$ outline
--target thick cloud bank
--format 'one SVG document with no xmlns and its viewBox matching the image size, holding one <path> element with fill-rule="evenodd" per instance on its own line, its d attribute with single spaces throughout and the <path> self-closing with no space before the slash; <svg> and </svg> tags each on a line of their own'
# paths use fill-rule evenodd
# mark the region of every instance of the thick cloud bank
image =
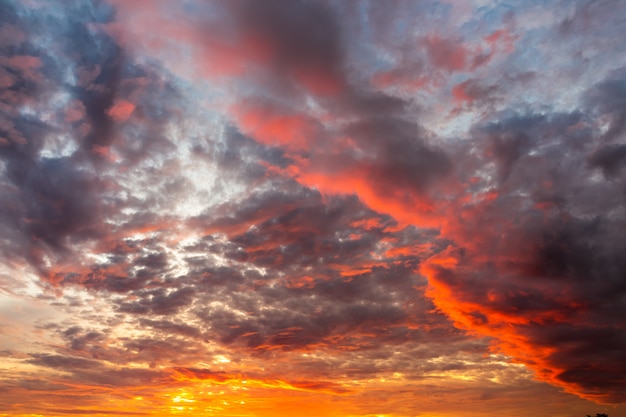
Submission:
<svg viewBox="0 0 626 417">
<path fill-rule="evenodd" d="M 471 403 L 508 414 L 528 396 L 544 395 L 548 409 L 567 403 L 578 414 L 586 403 L 559 390 L 599 404 L 626 403 L 626 240 L 626 93 L 625 4 L 620 1 L 541 3 L 518 9 L 488 2 L 320 1 L 98 1 L 32 2 L 5 1 L 0 6 L 0 291 L 3 298 L 1 352 L 8 364 L 0 385 L 0 413 L 53 415 L 217 412 L 217 402 L 200 399 L 211 389 L 223 396 L 218 409 L 240 415 L 409 415 L 458 412 Z M 43 395 L 38 405 L 24 402 L 34 391 Z M 117 409 L 106 402 L 109 397 L 131 405 Z M 6 317 L 22 308 L 19 321 Z"/>
</svg>

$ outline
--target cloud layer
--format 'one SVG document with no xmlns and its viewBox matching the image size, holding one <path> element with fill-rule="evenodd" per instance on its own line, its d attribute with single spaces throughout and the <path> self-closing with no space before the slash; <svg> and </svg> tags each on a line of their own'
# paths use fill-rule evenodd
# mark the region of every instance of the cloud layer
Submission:
<svg viewBox="0 0 626 417">
<path fill-rule="evenodd" d="M 548 410 L 585 414 L 598 404 L 612 404 L 618 412 L 626 400 L 626 328 L 626 262 L 623 258 L 626 223 L 626 52 L 619 40 L 625 33 L 622 2 L 567 2 L 512 9 L 487 2 L 389 2 L 263 1 L 112 1 L 6 2 L 0 6 L 0 268 L 0 353 L 6 360 L 0 380 L 0 411 L 16 415 L 212 413 L 216 415 L 444 415 L 501 413 L 524 416 L 539 412 L 538 406 L 523 405 L 528 396 L 542 397 Z M 26 400 L 35 392 L 43 399 L 35 405 Z M 111 407 L 106 398 L 114 398 L 125 407 Z"/>
</svg>

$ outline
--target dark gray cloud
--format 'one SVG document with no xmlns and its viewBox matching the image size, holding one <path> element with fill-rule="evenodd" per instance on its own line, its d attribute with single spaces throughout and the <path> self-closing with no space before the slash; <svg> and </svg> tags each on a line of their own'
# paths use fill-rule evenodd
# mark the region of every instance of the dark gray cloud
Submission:
<svg viewBox="0 0 626 417">
<path fill-rule="evenodd" d="M 622 374 L 626 365 L 618 352 L 624 349 L 623 333 L 616 321 L 626 307 L 624 303 L 626 265 L 621 256 L 625 248 L 621 236 L 625 219 L 621 209 L 624 205 L 623 180 L 619 170 L 619 145 L 602 145 L 607 139 L 595 122 L 598 109 L 603 109 L 602 117 L 612 120 L 614 108 L 595 105 L 604 102 L 595 87 L 589 94 L 597 100 L 587 109 L 568 114 L 553 113 L 509 116 L 475 129 L 477 144 L 494 168 L 483 172 L 484 188 L 494 196 L 473 206 L 458 207 L 470 221 L 459 224 L 452 236 L 459 264 L 454 268 L 445 267 L 431 272 L 431 279 L 454 292 L 449 300 L 434 290 L 435 303 L 445 311 L 461 313 L 463 325 L 498 338 L 503 351 L 519 357 L 545 379 L 566 387 L 588 398 L 608 402 L 622 402 L 624 394 Z M 607 102 L 618 100 L 619 90 L 601 90 L 607 95 Z M 498 336 L 498 329 L 509 320 L 512 324 L 511 331 Z M 555 351 L 547 355 L 538 354 L 545 347 Z M 610 146 L 616 151 L 609 157 L 605 150 Z M 594 174 L 598 168 L 606 174 L 599 178 Z M 491 261 L 479 261 L 481 254 L 486 254 Z M 523 342 L 512 341 L 515 335 L 523 337 Z"/>
<path fill-rule="evenodd" d="M 236 13 L 241 20 L 240 24 L 243 31 L 257 37 L 269 47 L 271 56 L 270 63 L 285 71 L 296 71 L 295 76 L 306 77 L 312 72 L 311 76 L 321 78 L 320 82 L 343 83 L 342 79 L 331 79 L 340 76 L 343 63 L 343 47 L 341 39 L 340 23 L 332 10 L 323 3 L 319 2 L 272 0 L 264 5 L 254 1 L 246 0 L 233 3 L 231 7 L 237 8 Z"/>
<path fill-rule="evenodd" d="M 41 270 L 49 269 L 48 259 L 62 262 L 70 257 L 73 245 L 102 237 L 111 231 L 111 223 L 117 222 L 124 206 L 153 203 L 126 197 L 135 194 L 123 172 L 131 166 L 146 174 L 146 161 L 172 148 L 162 131 L 170 120 L 176 117 L 172 107 L 176 94 L 166 77 L 156 74 L 153 68 L 139 65 L 124 58 L 123 48 L 97 26 L 111 21 L 113 10 L 105 5 L 67 5 L 66 14 L 33 13 L 8 4 L 3 4 L 4 16 L 11 21 L 13 31 L 24 37 L 9 33 L 2 46 L 3 60 L 10 81 L 3 86 L 1 93 L 0 135 L 3 141 L 0 152 L 3 163 L 2 185 L 5 190 L 0 217 L 6 238 L 1 249 L 5 256 L 16 259 L 23 258 Z M 172 178 L 164 183 L 159 181 L 164 189 L 177 179 Z M 60 33 L 60 42 L 46 48 Z"/>
</svg>

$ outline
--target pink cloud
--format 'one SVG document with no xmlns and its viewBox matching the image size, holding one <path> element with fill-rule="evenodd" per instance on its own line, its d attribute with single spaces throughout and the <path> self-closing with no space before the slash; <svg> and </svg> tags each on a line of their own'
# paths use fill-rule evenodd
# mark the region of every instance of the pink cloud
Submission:
<svg viewBox="0 0 626 417">
<path fill-rule="evenodd" d="M 136 108 L 135 104 L 126 100 L 118 100 L 107 110 L 107 114 L 111 117 L 117 122 L 122 122 L 128 119 Z"/>
<path fill-rule="evenodd" d="M 436 35 L 428 37 L 423 41 L 431 61 L 436 67 L 452 72 L 456 71 L 460 71 L 466 68 L 468 52 L 464 45 L 459 41 L 442 38 Z"/>
</svg>

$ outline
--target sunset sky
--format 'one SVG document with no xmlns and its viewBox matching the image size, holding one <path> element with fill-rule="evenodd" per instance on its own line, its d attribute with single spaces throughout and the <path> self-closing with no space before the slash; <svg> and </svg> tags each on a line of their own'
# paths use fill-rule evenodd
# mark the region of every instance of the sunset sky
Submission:
<svg viewBox="0 0 626 417">
<path fill-rule="evenodd" d="M 584 417 L 588 414 L 626 415 L 626 1 L 523 0 L 0 0 L 0 416 L 435 417 Z"/>
</svg>

